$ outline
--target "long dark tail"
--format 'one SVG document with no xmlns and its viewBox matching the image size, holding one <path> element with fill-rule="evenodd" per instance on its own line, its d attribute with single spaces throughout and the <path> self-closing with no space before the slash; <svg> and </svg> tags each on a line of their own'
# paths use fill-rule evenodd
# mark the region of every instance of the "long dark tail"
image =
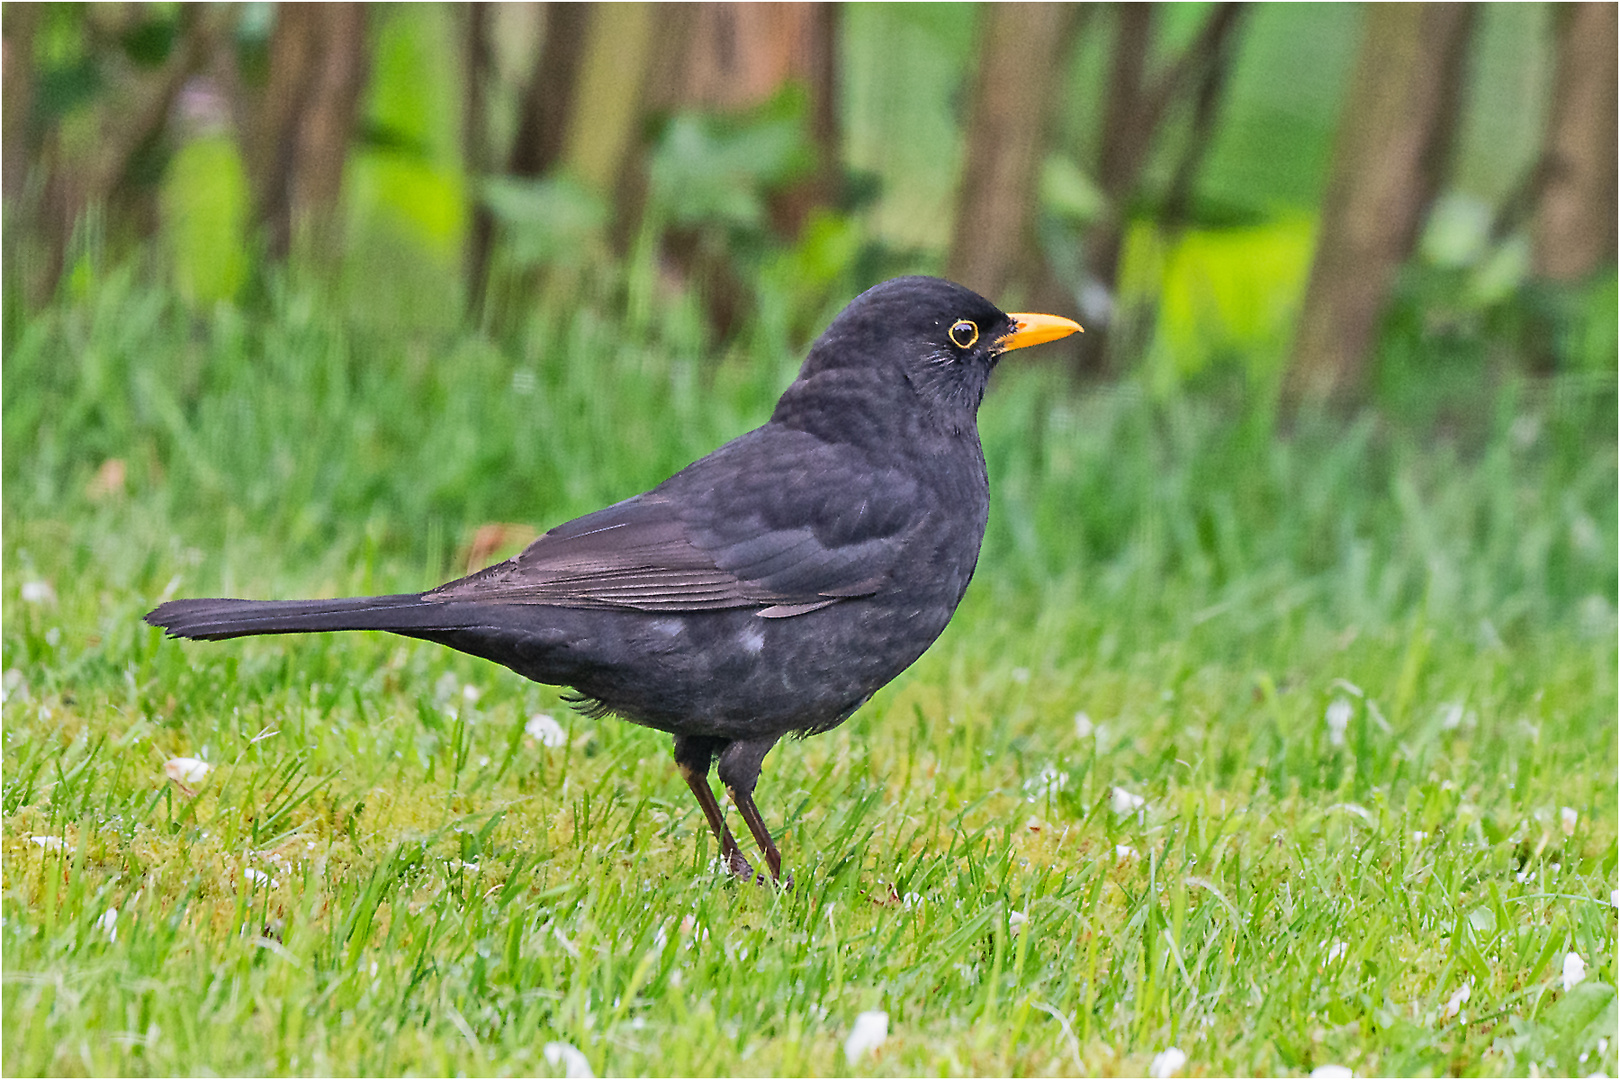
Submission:
<svg viewBox="0 0 1620 1080">
<path fill-rule="evenodd" d="M 380 630 L 404 632 L 460 629 L 468 624 L 465 606 L 423 600 L 420 594 L 393 595 L 325 600 L 259 601 L 236 599 L 189 599 L 166 602 L 143 617 L 148 624 L 164 628 L 171 636 L 200 640 L 218 640 L 254 635 L 355 630 Z"/>
</svg>

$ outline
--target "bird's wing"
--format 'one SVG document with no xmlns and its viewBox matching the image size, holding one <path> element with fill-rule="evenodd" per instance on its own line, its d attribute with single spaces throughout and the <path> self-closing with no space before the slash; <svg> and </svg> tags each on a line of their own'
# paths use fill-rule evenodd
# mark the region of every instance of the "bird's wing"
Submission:
<svg viewBox="0 0 1620 1080">
<path fill-rule="evenodd" d="M 766 427 L 725 446 L 652 491 L 559 526 L 538 539 L 518 556 L 428 593 L 424 598 L 674 612 L 757 606 L 765 617 L 793 616 L 847 598 L 875 593 L 886 581 L 919 514 L 915 482 L 895 471 L 873 468 L 858 451 L 829 445 L 805 434 Z"/>
</svg>

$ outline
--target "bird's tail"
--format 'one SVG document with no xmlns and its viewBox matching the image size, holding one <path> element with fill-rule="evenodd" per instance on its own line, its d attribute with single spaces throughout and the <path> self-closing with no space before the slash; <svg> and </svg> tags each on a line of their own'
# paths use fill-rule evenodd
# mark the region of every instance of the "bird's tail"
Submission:
<svg viewBox="0 0 1620 1080">
<path fill-rule="evenodd" d="M 324 600 L 258 601 L 235 599 L 189 599 L 166 602 L 143 617 L 147 623 L 163 628 L 172 636 L 200 640 L 219 640 L 253 635 L 354 630 L 379 630 L 403 632 L 459 629 L 459 625 L 448 604 L 424 600 L 420 594 L 393 595 Z"/>
</svg>

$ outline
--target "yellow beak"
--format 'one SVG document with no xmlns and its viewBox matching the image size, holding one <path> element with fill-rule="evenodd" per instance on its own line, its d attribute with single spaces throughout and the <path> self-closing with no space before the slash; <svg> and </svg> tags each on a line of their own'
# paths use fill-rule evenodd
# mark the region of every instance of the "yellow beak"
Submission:
<svg viewBox="0 0 1620 1080">
<path fill-rule="evenodd" d="M 1008 316 L 1013 322 L 1014 329 L 996 342 L 997 352 L 1003 352 L 1059 339 L 1084 331 L 1080 325 L 1069 319 L 1048 314 L 1014 313 Z"/>
</svg>

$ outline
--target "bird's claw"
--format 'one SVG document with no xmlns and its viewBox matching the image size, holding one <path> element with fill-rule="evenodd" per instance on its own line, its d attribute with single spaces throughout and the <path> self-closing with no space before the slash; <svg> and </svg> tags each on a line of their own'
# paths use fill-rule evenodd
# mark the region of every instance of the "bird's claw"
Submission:
<svg viewBox="0 0 1620 1080">
<path fill-rule="evenodd" d="M 728 872 L 735 877 L 745 881 L 756 879 L 756 873 L 744 855 L 739 851 L 734 850 L 725 860 L 725 865 Z"/>
</svg>

